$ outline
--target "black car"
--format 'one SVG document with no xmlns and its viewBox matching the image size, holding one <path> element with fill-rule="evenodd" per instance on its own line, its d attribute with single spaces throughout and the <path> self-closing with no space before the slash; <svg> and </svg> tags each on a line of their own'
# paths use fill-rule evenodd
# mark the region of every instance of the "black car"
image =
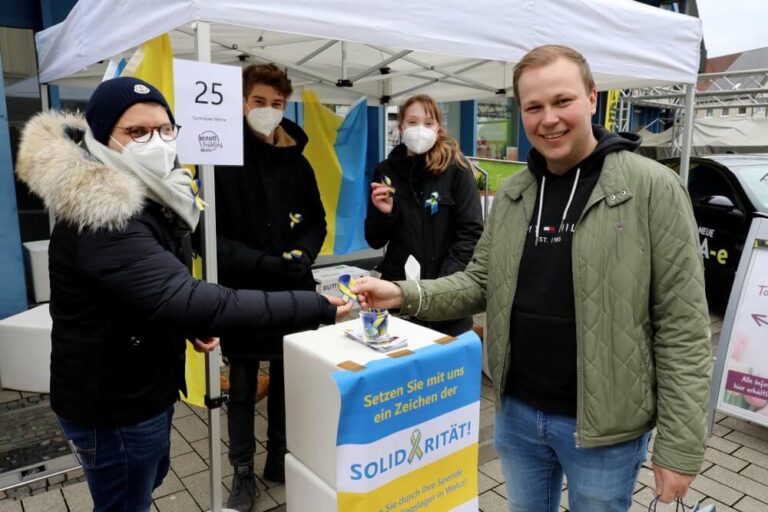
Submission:
<svg viewBox="0 0 768 512">
<path fill-rule="evenodd" d="M 731 288 L 752 220 L 757 217 L 768 218 L 768 154 L 754 154 L 748 155 L 727 154 L 691 157 L 688 188 L 699 229 L 701 253 L 704 259 L 707 296 L 711 307 L 722 311 L 727 304 Z M 660 162 L 679 171 L 680 159 L 667 159 Z"/>
</svg>

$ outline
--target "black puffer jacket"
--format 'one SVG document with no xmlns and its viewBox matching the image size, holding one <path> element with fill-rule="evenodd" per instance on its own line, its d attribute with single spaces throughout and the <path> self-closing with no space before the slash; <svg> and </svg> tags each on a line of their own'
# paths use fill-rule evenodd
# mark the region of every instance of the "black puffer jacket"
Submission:
<svg viewBox="0 0 768 512">
<path fill-rule="evenodd" d="M 320 322 L 333 322 L 335 307 L 313 292 L 264 293 L 257 291 L 237 291 L 193 279 L 188 269 L 187 234 L 178 228 L 175 216 L 146 199 L 144 186 L 132 175 L 108 167 L 93 159 L 74 139 L 86 125 L 81 117 L 46 113 L 31 120 L 24 131 L 17 170 L 18 176 L 56 212 L 57 220 L 51 238 L 49 253 L 52 316 L 51 399 L 55 413 L 79 425 L 97 427 L 133 424 L 157 414 L 174 403 L 183 387 L 185 338 L 216 336 L 246 331 L 278 333 L 316 328 Z"/>
<path fill-rule="evenodd" d="M 408 156 L 406 147 L 401 144 L 394 148 L 386 160 L 376 166 L 373 178 L 374 182 L 381 182 L 383 176 L 387 176 L 396 190 L 392 215 L 386 215 L 379 211 L 370 200 L 365 225 L 366 242 L 375 249 L 387 245 L 385 257 L 377 269 L 385 280 L 405 280 L 404 265 L 410 254 L 420 262 L 422 279 L 433 279 L 464 270 L 482 233 L 483 227 L 480 198 L 472 172 L 453 163 L 443 174 L 435 175 L 425 169 L 425 159 L 424 155 Z M 458 334 L 470 328 L 472 324 L 468 318 L 458 321 L 424 323 L 437 330 L 449 334 Z M 439 195 L 437 212 L 433 215 L 425 203 L 434 191 Z"/>
<path fill-rule="evenodd" d="M 244 123 L 244 166 L 219 166 L 215 169 L 219 280 L 223 285 L 241 289 L 256 289 L 272 291 L 295 289 L 315 290 L 315 282 L 309 269 L 301 276 L 290 278 L 284 274 L 266 273 L 259 268 L 258 261 L 264 255 L 281 256 L 283 252 L 299 249 L 306 253 L 312 261 L 316 259 L 326 235 L 325 215 L 313 169 L 301 153 L 309 140 L 300 126 L 284 118 L 276 133 L 277 145 L 269 144 L 253 134 L 247 123 Z M 282 357 L 282 336 L 269 336 L 251 331 L 245 331 L 222 339 L 223 352 L 229 357 L 254 357 L 269 359 Z M 301 214 L 303 220 L 292 227 L 289 214 Z M 259 351 L 252 351 L 254 335 L 259 335 Z"/>
</svg>

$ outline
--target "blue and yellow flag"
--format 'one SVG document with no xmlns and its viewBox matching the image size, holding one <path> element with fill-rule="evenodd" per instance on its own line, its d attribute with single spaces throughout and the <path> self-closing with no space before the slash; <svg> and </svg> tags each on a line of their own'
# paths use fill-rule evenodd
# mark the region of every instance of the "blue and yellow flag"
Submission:
<svg viewBox="0 0 768 512">
<path fill-rule="evenodd" d="M 153 85 L 162 93 L 172 110 L 174 109 L 173 52 L 168 34 L 164 34 L 142 44 L 127 63 L 123 65 L 117 64 L 115 73 L 119 76 L 132 76 L 143 80 Z M 187 388 L 187 396 L 181 398 L 194 406 L 205 407 L 204 399 L 207 387 L 205 367 L 205 355 L 195 351 L 192 345 L 188 342 L 186 352 L 185 376 Z M 202 261 L 197 255 L 193 263 L 192 273 L 195 278 L 202 279 Z M 194 165 L 190 167 L 194 177 Z"/>
<path fill-rule="evenodd" d="M 321 250 L 321 254 L 343 254 L 367 248 L 364 236 L 364 221 L 366 214 L 369 187 L 365 166 L 367 146 L 367 102 L 365 97 L 353 104 L 348 114 L 342 119 L 322 104 L 312 90 L 304 89 L 303 95 L 304 109 L 304 130 L 310 139 L 304 154 L 314 169 L 326 215 L 328 233 Z"/>
</svg>

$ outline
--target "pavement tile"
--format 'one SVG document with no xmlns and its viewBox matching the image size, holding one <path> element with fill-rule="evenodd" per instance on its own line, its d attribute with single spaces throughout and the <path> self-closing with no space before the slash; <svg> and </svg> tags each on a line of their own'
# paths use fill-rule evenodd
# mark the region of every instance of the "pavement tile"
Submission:
<svg viewBox="0 0 768 512">
<path fill-rule="evenodd" d="M 479 471 L 480 471 L 494 480 L 498 482 L 506 482 L 502 472 L 500 460 L 496 459 L 485 464 L 479 467 Z"/>
<path fill-rule="evenodd" d="M 763 440 L 739 431 L 734 431 L 727 435 L 725 439 L 734 443 L 748 447 L 760 452 L 768 454 L 768 441 Z"/>
<path fill-rule="evenodd" d="M 717 423 L 715 423 L 712 428 L 711 434 L 720 437 L 724 437 L 728 434 L 734 430 Z"/>
<path fill-rule="evenodd" d="M 20 502 L 16 501 L 0 501 L 0 512 L 23 512 L 23 510 Z"/>
<path fill-rule="evenodd" d="M 171 430 L 171 442 L 170 455 L 172 458 L 192 451 L 192 447 L 190 445 L 178 431 L 174 427 Z"/>
<path fill-rule="evenodd" d="M 198 505 L 204 510 L 210 510 L 211 506 L 210 479 L 210 471 L 204 471 L 182 478 L 184 488 L 186 488 Z M 225 503 L 229 493 L 221 483 L 221 490 L 222 502 Z"/>
<path fill-rule="evenodd" d="M 729 454 L 737 450 L 741 446 L 735 442 L 728 440 L 724 438 L 714 436 L 710 436 L 707 440 L 707 446 L 717 449 L 722 452 Z M 733 434 L 732 432 L 729 436 Z"/>
<path fill-rule="evenodd" d="M 85 512 L 93 509 L 93 502 L 86 482 L 80 482 L 67 486 L 62 489 L 63 494 L 71 512 Z"/>
<path fill-rule="evenodd" d="M 707 477 L 724 484 L 754 498 L 758 499 L 762 501 L 768 502 L 768 486 L 761 484 L 756 481 L 719 466 L 714 466 L 705 473 Z M 717 499 L 721 498 L 715 494 L 711 496 Z M 736 503 L 732 501 L 730 504 Z"/>
<path fill-rule="evenodd" d="M 755 465 L 750 465 L 740 472 L 741 475 L 768 486 L 768 469 L 763 468 Z M 763 498 L 760 498 L 764 501 L 768 501 Z"/>
<path fill-rule="evenodd" d="M 14 401 L 18 400 L 22 397 L 20 392 L 12 390 L 0 389 L 0 403 L 5 403 Z"/>
<path fill-rule="evenodd" d="M 748 465 L 748 462 L 730 455 L 728 455 L 712 448 L 707 448 L 705 452 L 705 459 L 730 470 L 738 473 L 739 472 Z"/>
<path fill-rule="evenodd" d="M 160 487 L 154 490 L 153 495 L 152 493 L 154 499 L 173 494 L 184 489 L 184 485 L 174 471 L 170 470 L 164 479 Z"/>
<path fill-rule="evenodd" d="M 703 494 L 728 505 L 732 505 L 743 497 L 743 493 L 712 479 L 703 474 L 698 476 L 691 484 L 691 488 L 697 490 Z"/>
<path fill-rule="evenodd" d="M 508 495 L 507 494 L 506 484 L 502 483 L 494 488 L 493 491 L 506 499 L 507 499 Z"/>
<path fill-rule="evenodd" d="M 197 452 L 200 457 L 204 459 L 207 463 L 209 455 L 210 448 L 209 444 L 209 440 L 206 436 L 206 438 L 190 443 L 192 448 Z M 229 448 L 224 442 L 220 442 L 220 453 L 225 454 L 229 452 Z"/>
<path fill-rule="evenodd" d="M 184 417 L 192 414 L 192 412 L 188 405 L 180 400 L 174 403 L 174 419 Z"/>
<path fill-rule="evenodd" d="M 481 472 L 478 472 L 478 494 L 481 494 L 496 487 L 499 483 L 497 481 Z"/>
<path fill-rule="evenodd" d="M 23 498 L 21 501 L 23 508 L 25 512 L 68 512 L 68 509 L 61 491 L 57 489 L 56 491 L 44 492 L 34 496 Z"/>
<path fill-rule="evenodd" d="M 281 484 L 276 486 L 266 490 L 266 491 L 275 501 L 277 503 L 281 505 L 286 503 L 286 493 L 285 484 Z"/>
<path fill-rule="evenodd" d="M 187 416 L 173 420 L 173 424 L 176 429 L 183 437 L 188 442 L 192 442 L 208 437 L 208 426 L 194 414 L 191 414 Z"/>
<path fill-rule="evenodd" d="M 719 423 L 722 425 L 737 431 L 745 433 L 764 441 L 768 441 L 768 429 L 762 426 L 751 423 L 732 417 L 728 417 Z"/>
<path fill-rule="evenodd" d="M 480 512 L 508 512 L 508 507 L 507 500 L 493 491 L 487 491 L 479 496 L 479 508 Z"/>
<path fill-rule="evenodd" d="M 762 502 L 755 499 L 749 496 L 746 496 L 734 505 L 735 509 L 741 512 L 765 512 L 768 508 L 768 503 Z"/>
<path fill-rule="evenodd" d="M 183 479 L 184 477 L 206 470 L 207 466 L 195 451 L 182 455 L 175 458 L 171 459 L 171 466 L 178 477 Z"/>
<path fill-rule="evenodd" d="M 735 457 L 737 457 L 756 465 L 764 468 L 768 469 L 768 454 L 758 452 L 750 448 L 746 447 L 742 447 L 732 454 Z"/>
<path fill-rule="evenodd" d="M 180 491 L 180 492 L 155 500 L 155 505 L 157 508 L 158 512 L 198 512 L 202 510 L 195 502 L 191 495 L 186 491 Z"/>
</svg>

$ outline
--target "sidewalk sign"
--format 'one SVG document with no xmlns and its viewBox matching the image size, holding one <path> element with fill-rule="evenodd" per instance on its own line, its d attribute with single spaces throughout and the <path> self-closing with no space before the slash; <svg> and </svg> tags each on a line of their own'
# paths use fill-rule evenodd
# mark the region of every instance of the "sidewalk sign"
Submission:
<svg viewBox="0 0 768 512">
<path fill-rule="evenodd" d="M 713 377 L 710 409 L 711 421 L 715 409 L 745 420 L 768 427 L 768 219 L 755 219 L 752 223 L 734 282 L 724 320 Z"/>
</svg>

